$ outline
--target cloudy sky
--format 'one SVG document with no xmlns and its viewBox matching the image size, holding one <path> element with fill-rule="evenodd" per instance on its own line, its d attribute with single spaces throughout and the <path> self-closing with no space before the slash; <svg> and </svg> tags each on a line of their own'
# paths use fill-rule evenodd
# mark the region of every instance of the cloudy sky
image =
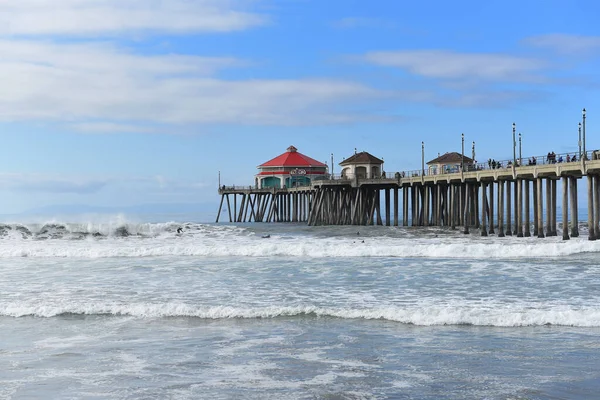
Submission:
<svg viewBox="0 0 600 400">
<path fill-rule="evenodd" d="M 600 30 L 597 23 L 600 7 L 595 1 L 568 0 L 444 1 L 414 2 L 383 0 L 0 0 L 0 119 L 3 150 L 0 160 L 0 213 L 9 214 L 56 205 L 85 205 L 93 207 L 126 207 L 191 203 L 217 206 L 218 171 L 226 184 L 252 184 L 257 165 L 281 154 L 290 144 L 312 157 L 329 163 L 332 152 L 336 163 L 359 149 L 384 158 L 387 172 L 420 168 L 421 140 L 428 159 L 448 151 L 459 151 L 463 131 L 468 145 L 475 140 L 478 160 L 511 158 L 513 121 L 523 136 L 523 155 L 542 155 L 551 150 L 560 153 L 576 151 L 581 108 L 586 107 L 588 148 L 600 148 L 600 123 Z"/>
</svg>

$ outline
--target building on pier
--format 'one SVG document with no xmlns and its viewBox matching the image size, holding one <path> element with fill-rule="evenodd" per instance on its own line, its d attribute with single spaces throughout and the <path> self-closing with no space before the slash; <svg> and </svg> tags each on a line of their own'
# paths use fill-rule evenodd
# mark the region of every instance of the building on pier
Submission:
<svg viewBox="0 0 600 400">
<path fill-rule="evenodd" d="M 342 168 L 341 174 L 342 178 L 351 179 L 374 179 L 382 176 L 384 161 L 374 156 L 367 152 L 359 152 L 346 159 L 339 164 Z"/>
<path fill-rule="evenodd" d="M 434 175 L 446 173 L 453 173 L 460 172 L 462 164 L 467 171 L 469 171 L 474 163 L 474 160 L 459 153 L 455 152 L 448 152 L 426 163 L 428 166 L 429 174 Z"/>
<path fill-rule="evenodd" d="M 262 189 L 271 188 L 288 188 L 300 186 L 309 186 L 311 182 L 317 178 L 322 179 L 328 176 L 328 166 L 324 163 L 320 162 L 297 151 L 296 147 L 290 145 L 284 153 L 258 166 L 259 171 L 255 178 L 255 186 Z"/>
</svg>

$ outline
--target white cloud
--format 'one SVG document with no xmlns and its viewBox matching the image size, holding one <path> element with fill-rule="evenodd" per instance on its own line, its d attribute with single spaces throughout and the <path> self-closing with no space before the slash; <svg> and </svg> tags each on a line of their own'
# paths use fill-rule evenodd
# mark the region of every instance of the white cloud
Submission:
<svg viewBox="0 0 600 400">
<path fill-rule="evenodd" d="M 121 176 L 117 177 L 113 176 L 96 177 L 92 176 L 64 176 L 53 174 L 9 173 L 0 173 L 0 188 L 4 191 L 27 193 L 43 193 L 58 194 L 95 195 L 104 190 L 117 190 L 121 193 L 151 192 L 156 193 L 166 192 L 189 193 L 205 188 L 207 184 L 203 182 L 191 182 L 171 179 L 160 175 L 147 177 Z"/>
<path fill-rule="evenodd" d="M 140 125 L 115 123 L 109 122 L 83 122 L 81 123 L 76 123 L 67 125 L 68 128 L 79 132 L 92 134 L 97 133 L 158 133 L 159 131 L 157 128 Z"/>
<path fill-rule="evenodd" d="M 266 24 L 268 20 L 265 16 L 243 10 L 241 1 L 229 0 L 102 0 L 0 0 L 0 34 L 23 35 L 51 35 L 88 36 L 155 31 L 175 33 L 200 32 L 225 32 L 242 30 Z"/>
<path fill-rule="evenodd" d="M 537 59 L 500 54 L 476 53 L 463 53 L 439 50 L 416 50 L 412 51 L 383 51 L 367 53 L 364 57 L 366 61 L 377 65 L 401 68 L 413 74 L 429 78 L 498 81 L 518 81 L 535 79 L 534 74 L 546 67 L 545 62 Z"/>
<path fill-rule="evenodd" d="M 0 186 L 4 190 L 9 190 L 19 192 L 63 193 L 80 194 L 90 194 L 98 192 L 107 185 L 109 181 L 105 179 L 75 178 L 68 179 L 60 176 L 52 176 L 40 174 L 18 174 L 2 173 L 0 176 Z"/>
<path fill-rule="evenodd" d="M 558 53 L 567 54 L 576 54 L 580 56 L 586 56 L 590 53 L 600 52 L 600 36 L 591 36 L 560 34 L 548 34 L 546 35 L 542 35 L 530 37 L 523 40 L 524 44 L 536 47 L 545 48 L 552 50 Z"/>
<path fill-rule="evenodd" d="M 90 131 L 95 128 L 84 124 L 91 120 L 102 121 L 109 132 L 115 130 L 119 124 L 132 122 L 190 124 L 200 123 L 279 124 L 289 125 L 322 122 L 351 121 L 362 117 L 334 112 L 332 105 L 382 95 L 378 91 L 356 83 L 331 80 L 308 79 L 304 80 L 271 80 L 227 81 L 214 77 L 219 69 L 248 64 L 236 59 L 173 55 L 142 55 L 133 53 L 109 43 L 61 44 L 43 41 L 21 40 L 0 40 L 0 74 L 3 78 L 3 88 L 0 92 L 0 120 L 47 120 L 80 124 L 76 128 Z"/>
</svg>

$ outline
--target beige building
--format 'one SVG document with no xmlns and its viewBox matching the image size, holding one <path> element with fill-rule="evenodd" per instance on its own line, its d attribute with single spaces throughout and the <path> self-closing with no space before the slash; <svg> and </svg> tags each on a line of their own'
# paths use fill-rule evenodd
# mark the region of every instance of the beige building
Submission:
<svg viewBox="0 0 600 400">
<path fill-rule="evenodd" d="M 366 152 L 358 152 L 338 164 L 342 167 L 341 174 L 344 179 L 353 179 L 357 178 L 362 179 L 370 179 L 381 178 L 383 171 L 383 165 L 384 161 Z"/>
<path fill-rule="evenodd" d="M 474 163 L 473 159 L 456 152 L 448 152 L 444 154 L 428 162 L 427 161 L 428 170 L 428 174 L 431 175 L 460 172 L 461 166 L 464 161 L 465 171 L 469 171 Z"/>
</svg>

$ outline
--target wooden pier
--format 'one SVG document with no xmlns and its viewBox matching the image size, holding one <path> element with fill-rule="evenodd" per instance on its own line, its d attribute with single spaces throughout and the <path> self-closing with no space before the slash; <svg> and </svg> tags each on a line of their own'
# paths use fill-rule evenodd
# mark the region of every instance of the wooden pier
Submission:
<svg viewBox="0 0 600 400">
<path fill-rule="evenodd" d="M 218 223 L 225 203 L 230 222 L 306 222 L 309 226 L 326 225 L 446 226 L 453 229 L 460 228 L 465 233 L 477 228 L 481 235 L 495 234 L 500 237 L 507 235 L 526 237 L 533 235 L 540 238 L 557 235 L 557 181 L 561 179 L 562 195 L 562 239 L 579 236 L 578 225 L 577 189 L 579 179 L 587 177 L 588 231 L 590 241 L 600 237 L 600 161 L 591 151 L 585 161 L 549 163 L 498 168 L 475 168 L 470 171 L 432 174 L 425 170 L 409 173 L 389 173 L 377 179 L 334 179 L 313 181 L 308 187 L 258 189 L 250 187 L 232 187 L 222 186 L 219 190 L 221 201 L 216 221 Z"/>
</svg>

